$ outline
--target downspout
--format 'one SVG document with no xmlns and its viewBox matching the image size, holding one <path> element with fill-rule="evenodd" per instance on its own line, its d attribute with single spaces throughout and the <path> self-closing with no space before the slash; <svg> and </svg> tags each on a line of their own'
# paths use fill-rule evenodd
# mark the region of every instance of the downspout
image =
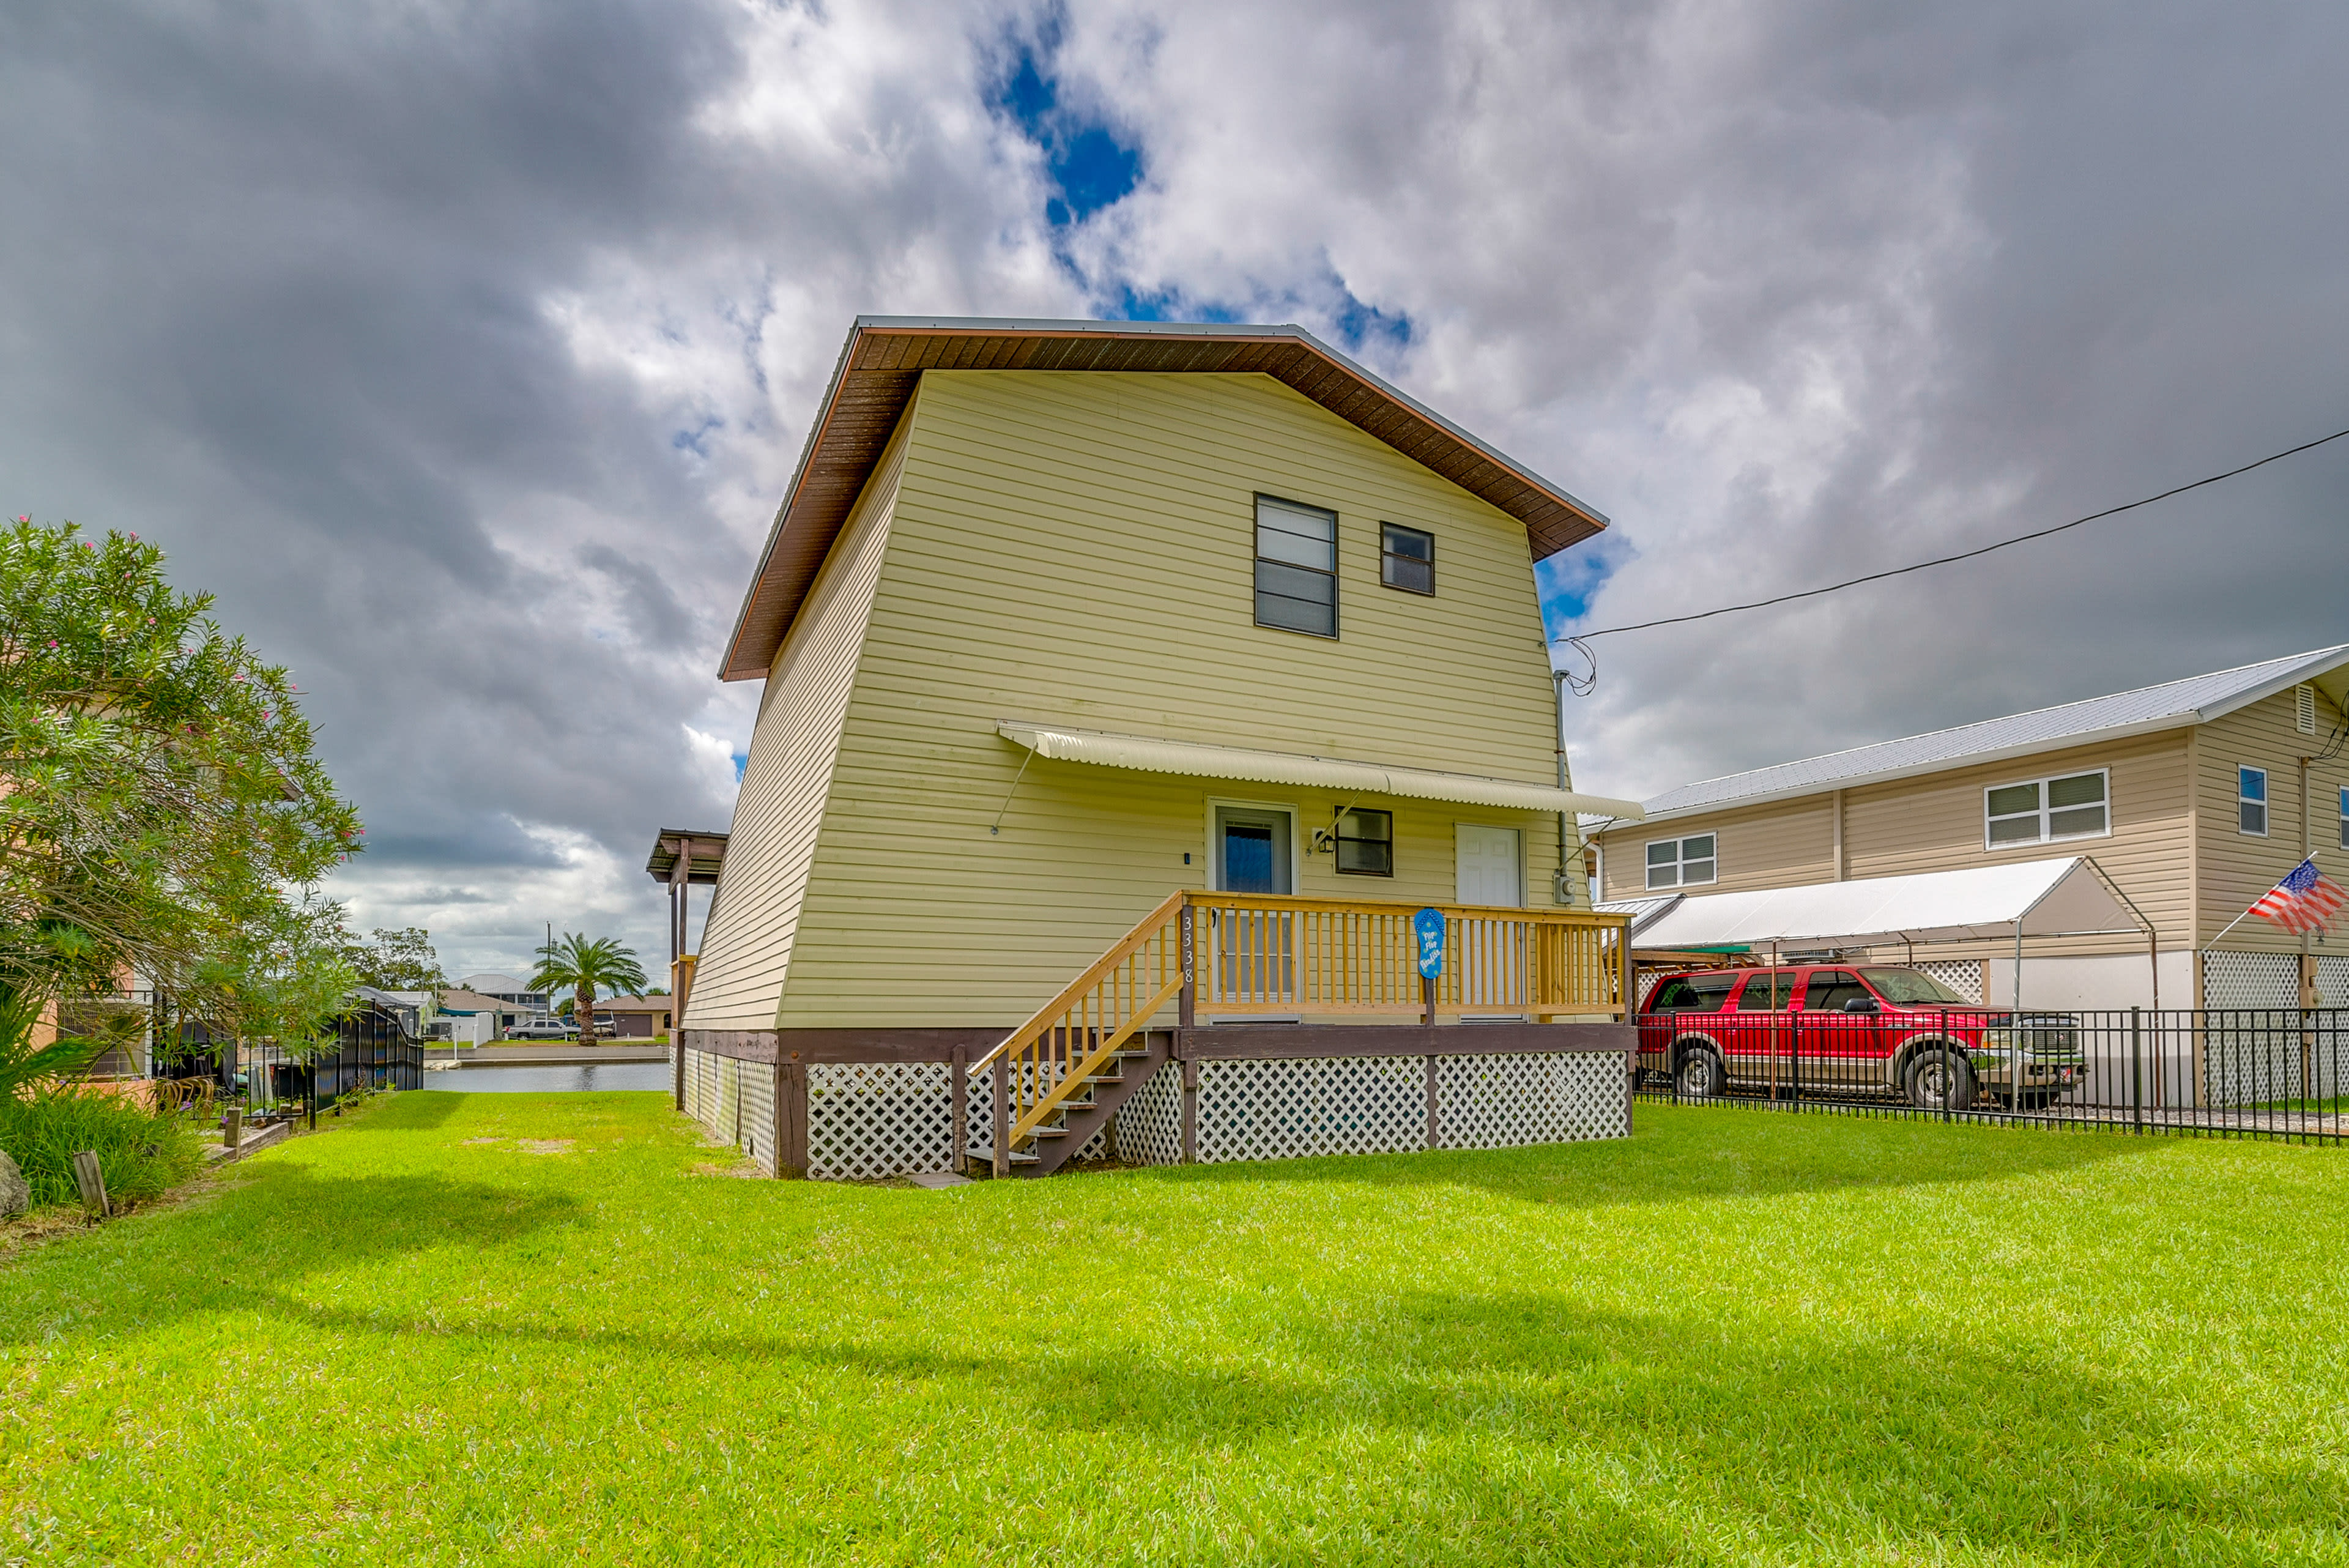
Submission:
<svg viewBox="0 0 2349 1568">
<path fill-rule="evenodd" d="M 1594 906 L 1595 894 L 1587 900 L 1577 894 L 1583 882 L 1582 867 L 1583 846 L 1570 812 L 1558 812 L 1558 864 L 1553 888 L 1554 902 L 1568 908 Z M 1565 791 L 1571 789 L 1567 747 L 1566 678 L 1564 672 L 1553 670 L 1553 685 L 1557 713 L 1556 777 L 1557 789 Z"/>
</svg>

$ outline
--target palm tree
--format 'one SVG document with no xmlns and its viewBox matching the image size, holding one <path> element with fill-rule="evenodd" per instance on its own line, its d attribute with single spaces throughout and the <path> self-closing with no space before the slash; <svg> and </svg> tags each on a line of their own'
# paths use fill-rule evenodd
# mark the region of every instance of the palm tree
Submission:
<svg viewBox="0 0 2349 1568">
<path fill-rule="evenodd" d="M 633 950 L 610 939 L 588 940 L 582 934 L 565 933 L 560 941 L 551 941 L 537 950 L 538 963 L 528 981 L 533 990 L 545 990 L 551 996 L 557 988 L 573 991 L 581 1044 L 593 1044 L 595 1036 L 594 1010 L 599 987 L 611 995 L 639 993 L 648 981 Z"/>
</svg>

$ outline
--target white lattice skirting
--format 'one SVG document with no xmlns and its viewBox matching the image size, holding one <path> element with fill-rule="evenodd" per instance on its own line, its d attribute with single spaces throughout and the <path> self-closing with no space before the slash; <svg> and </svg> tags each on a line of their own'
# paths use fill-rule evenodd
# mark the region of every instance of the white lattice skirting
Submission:
<svg viewBox="0 0 2349 1568">
<path fill-rule="evenodd" d="M 773 1067 L 688 1049 L 685 1053 L 685 1109 L 714 1137 L 743 1149 L 761 1168 L 771 1172 L 775 1169 Z"/>
<path fill-rule="evenodd" d="M 1415 1150 L 1428 1147 L 1427 1075 L 1423 1057 L 1204 1061 L 1198 1064 L 1197 1155 L 1202 1163 Z M 1461 1056 L 1438 1058 L 1436 1118 L 1439 1147 L 1488 1148 L 1629 1136 L 1624 1058 L 1608 1052 Z M 1182 1157 L 1180 1064 L 1169 1063 L 1123 1107 L 1117 1119 L 1118 1152 L 1126 1160 L 1153 1165 L 1178 1164 Z"/>
</svg>

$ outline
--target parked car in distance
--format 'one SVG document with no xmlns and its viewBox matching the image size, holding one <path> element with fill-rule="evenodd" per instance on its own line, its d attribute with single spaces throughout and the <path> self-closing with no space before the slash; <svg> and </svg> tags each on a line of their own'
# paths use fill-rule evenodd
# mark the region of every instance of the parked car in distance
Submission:
<svg viewBox="0 0 2349 1568">
<path fill-rule="evenodd" d="M 1639 1015 L 1641 1068 L 1669 1076 L 1682 1096 L 1700 1098 L 1729 1092 L 1800 1087 L 1804 1094 L 1889 1091 L 1925 1109 L 1966 1110 L 1984 1093 L 2009 1109 L 2041 1110 L 2085 1077 L 2085 1061 L 2072 1014 L 1982 1009 L 1917 969 L 1876 965 L 1801 965 L 1760 969 L 1722 969 L 1666 975 L 1651 988 Z"/>
<path fill-rule="evenodd" d="M 575 1038 L 576 1031 L 573 1026 L 559 1023 L 524 1023 L 511 1026 L 504 1032 L 504 1039 L 519 1041 L 564 1041 Z"/>
</svg>

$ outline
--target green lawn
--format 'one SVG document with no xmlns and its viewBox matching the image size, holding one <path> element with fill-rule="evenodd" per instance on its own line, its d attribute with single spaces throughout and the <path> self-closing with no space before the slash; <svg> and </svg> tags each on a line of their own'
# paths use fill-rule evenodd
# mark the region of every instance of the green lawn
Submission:
<svg viewBox="0 0 2349 1568">
<path fill-rule="evenodd" d="M 419 1093 L 254 1158 L 202 1199 L 34 1248 L 0 1269 L 0 1563 L 489 1562 L 781 1563 L 2349 1563 L 2349 1151 L 1641 1106 L 1630 1143 L 1087 1176 L 926 1191 L 727 1179 L 731 1155 L 698 1147 L 658 1096 Z"/>
</svg>

